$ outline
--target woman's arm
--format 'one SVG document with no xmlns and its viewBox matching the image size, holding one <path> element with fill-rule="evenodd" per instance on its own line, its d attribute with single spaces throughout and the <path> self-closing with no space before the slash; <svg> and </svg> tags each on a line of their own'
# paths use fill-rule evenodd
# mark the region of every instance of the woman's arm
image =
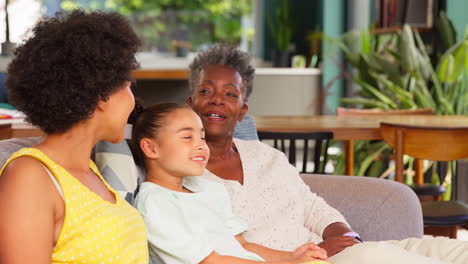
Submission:
<svg viewBox="0 0 468 264">
<path fill-rule="evenodd" d="M 54 220 L 56 201 L 56 196 L 60 197 L 48 175 L 38 161 L 28 157 L 21 157 L 11 162 L 0 177 L 0 264 L 46 263 L 50 264 L 52 252 L 54 244 Z"/>
<path fill-rule="evenodd" d="M 322 236 L 324 240 L 328 239 L 329 238 L 337 236 L 341 236 L 346 233 L 348 232 L 352 232 L 351 228 L 347 227 L 349 226 L 345 224 L 340 222 L 336 222 L 327 226 L 323 232 Z"/>
<path fill-rule="evenodd" d="M 291 181 L 296 181 L 297 187 L 302 194 L 306 216 L 304 224 L 308 229 L 321 236 L 324 241 L 317 245 L 326 250 L 329 257 L 330 257 L 340 252 L 346 248 L 360 242 L 355 239 L 356 238 L 342 235 L 353 231 L 346 222 L 345 218 L 339 211 L 332 207 L 322 198 L 316 194 L 311 192 L 309 188 L 302 180 L 298 174 L 297 177 L 291 177 Z M 295 170 L 290 172 L 297 174 L 297 170 Z"/>
<path fill-rule="evenodd" d="M 325 228 L 322 236 L 324 241 L 319 244 L 319 246 L 326 250 L 329 256 L 332 256 L 340 252 L 346 248 L 360 242 L 353 237 L 343 236 L 343 234 L 353 231 L 345 224 L 340 222 L 336 222 L 331 224 Z"/>
</svg>

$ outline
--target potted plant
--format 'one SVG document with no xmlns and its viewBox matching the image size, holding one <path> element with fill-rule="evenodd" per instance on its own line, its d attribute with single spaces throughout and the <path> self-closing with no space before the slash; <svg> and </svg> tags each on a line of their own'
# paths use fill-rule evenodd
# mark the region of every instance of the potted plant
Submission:
<svg viewBox="0 0 468 264">
<path fill-rule="evenodd" d="M 291 55 L 289 51 L 289 47 L 292 36 L 293 28 L 293 23 L 289 8 L 288 0 L 277 0 L 272 2 L 275 9 L 272 16 L 268 16 L 267 20 L 271 35 L 274 41 L 275 46 L 271 54 L 272 59 L 272 63 L 274 67 L 286 67 L 290 66 L 290 59 Z"/>
<path fill-rule="evenodd" d="M 402 30 L 392 35 L 374 35 L 368 31 L 347 33 L 338 41 L 334 41 L 344 51 L 346 60 L 356 70 L 352 77 L 361 89 L 351 98 L 341 98 L 341 104 L 385 110 L 400 109 L 432 108 L 438 115 L 468 115 L 468 82 L 466 78 L 468 74 L 468 34 L 465 34 L 457 43 L 455 39 L 456 33 L 452 24 L 445 13 L 441 12 L 436 22 L 436 31 L 438 38 L 438 43 L 443 43 L 444 48 L 437 53 L 430 56 L 425 45 L 417 31 L 413 31 L 409 25 L 405 25 Z M 450 177 L 447 177 L 445 187 L 449 188 Z M 433 173 L 434 182 L 439 179 Z M 447 192 L 445 196 L 449 196 L 451 192 Z M 370 163 L 362 162 L 368 166 Z M 378 151 L 384 151 L 384 147 Z M 367 152 L 368 157 L 372 156 Z"/>
</svg>

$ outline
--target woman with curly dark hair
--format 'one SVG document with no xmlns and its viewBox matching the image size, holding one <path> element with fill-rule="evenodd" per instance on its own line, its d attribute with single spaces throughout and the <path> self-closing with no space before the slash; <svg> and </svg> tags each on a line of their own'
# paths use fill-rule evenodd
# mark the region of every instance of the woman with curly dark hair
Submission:
<svg viewBox="0 0 468 264">
<path fill-rule="evenodd" d="M 128 117 L 134 106 L 134 98 L 130 88 L 131 74 L 138 66 L 135 55 L 141 43 L 125 19 L 114 13 L 74 11 L 68 15 L 59 15 L 53 18 L 43 18 L 31 31 L 31 37 L 16 49 L 14 58 L 8 68 L 7 86 L 12 104 L 27 115 L 27 120 L 42 129 L 48 135 L 36 147 L 18 150 L 7 162 L 0 172 L 0 263 L 148 263 L 148 252 L 144 224 L 138 212 L 121 198 L 102 178 L 90 157 L 92 149 L 97 141 L 104 140 L 116 143 L 124 139 L 124 130 Z"/>
</svg>

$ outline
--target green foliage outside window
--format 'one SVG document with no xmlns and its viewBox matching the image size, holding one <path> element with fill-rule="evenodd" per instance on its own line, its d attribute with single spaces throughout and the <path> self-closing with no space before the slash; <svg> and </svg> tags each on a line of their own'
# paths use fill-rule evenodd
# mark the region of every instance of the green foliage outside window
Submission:
<svg viewBox="0 0 468 264">
<path fill-rule="evenodd" d="M 64 0 L 61 5 L 62 9 L 68 11 L 76 8 L 91 9 L 103 9 L 120 13 L 128 17 L 133 25 L 137 33 L 143 39 L 145 51 L 155 49 L 166 51 L 171 48 L 171 43 L 175 40 L 190 42 L 195 49 L 200 45 L 224 41 L 222 42 L 238 43 L 242 34 L 241 21 L 242 16 L 251 14 L 252 6 L 252 0 L 100 0 L 91 0 L 87 1 L 79 0 Z"/>
</svg>

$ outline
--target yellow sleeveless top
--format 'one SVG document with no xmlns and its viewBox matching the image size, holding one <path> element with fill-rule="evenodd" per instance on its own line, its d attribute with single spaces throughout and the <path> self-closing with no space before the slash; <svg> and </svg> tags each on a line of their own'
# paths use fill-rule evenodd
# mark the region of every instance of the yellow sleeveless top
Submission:
<svg viewBox="0 0 468 264">
<path fill-rule="evenodd" d="M 50 159 L 46 155 L 36 148 L 23 148 L 12 155 L 0 172 L 1 176 L 5 167 L 13 160 L 22 156 L 27 156 L 37 159 L 47 167 L 59 183 L 63 192 L 63 197 L 65 204 L 65 214 L 63 226 L 56 245 L 52 253 L 52 263 L 128 263 L 143 264 L 148 263 L 149 259 L 146 233 L 143 220 L 139 212 L 119 196 L 103 179 L 94 163 L 90 159 L 90 168 L 104 183 L 116 198 L 116 203 L 112 204 L 90 190 L 60 166 Z"/>
</svg>

